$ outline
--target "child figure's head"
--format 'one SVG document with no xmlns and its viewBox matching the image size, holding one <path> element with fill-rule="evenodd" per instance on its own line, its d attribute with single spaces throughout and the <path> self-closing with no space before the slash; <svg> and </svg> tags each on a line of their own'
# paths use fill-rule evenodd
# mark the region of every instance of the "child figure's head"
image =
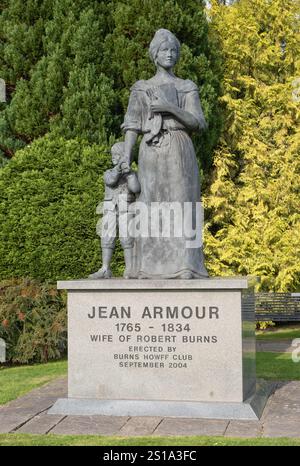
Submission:
<svg viewBox="0 0 300 466">
<path fill-rule="evenodd" d="M 113 165 L 115 166 L 118 164 L 124 153 L 124 142 L 118 142 L 114 144 L 111 149 L 112 161 Z"/>
</svg>

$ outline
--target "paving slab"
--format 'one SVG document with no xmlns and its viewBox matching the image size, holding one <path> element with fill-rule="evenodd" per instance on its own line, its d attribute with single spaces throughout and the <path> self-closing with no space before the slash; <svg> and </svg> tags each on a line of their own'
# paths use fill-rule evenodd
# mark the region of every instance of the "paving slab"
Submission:
<svg viewBox="0 0 300 466">
<path fill-rule="evenodd" d="M 300 418 L 299 418 L 285 420 L 271 421 L 267 421 L 264 425 L 263 433 L 263 437 L 295 437 L 300 438 Z"/>
<path fill-rule="evenodd" d="M 275 399 L 278 400 L 288 401 L 293 400 L 297 402 L 300 402 L 300 394 L 299 385 L 300 385 L 299 381 L 288 381 L 284 382 L 280 382 L 277 386 L 276 390 Z M 299 365 L 299 375 L 300 373 L 300 363 Z"/>
<path fill-rule="evenodd" d="M 36 416 L 18 429 L 18 433 L 42 434 L 46 434 L 50 432 L 60 422 L 64 419 L 64 416 L 55 415 L 51 416 L 45 413 Z"/>
<path fill-rule="evenodd" d="M 262 433 L 263 424 L 259 421 L 230 421 L 228 426 L 225 432 L 225 437 L 241 437 L 245 438 L 260 437 Z"/>
<path fill-rule="evenodd" d="M 125 436 L 147 436 L 152 435 L 155 430 L 161 422 L 162 422 L 163 418 L 157 417 L 131 417 L 128 421 L 119 431 L 118 435 Z"/>
<path fill-rule="evenodd" d="M 276 390 L 270 398 L 263 413 L 261 420 L 262 422 L 273 421 L 277 420 L 283 422 L 287 421 L 295 417 L 300 419 L 300 382 L 296 381 L 289 382 L 282 382 L 278 384 Z"/>
<path fill-rule="evenodd" d="M 125 425 L 129 418 L 128 417 L 106 416 L 67 416 L 49 432 L 52 434 L 59 434 L 78 435 L 82 434 L 87 435 L 113 435 L 119 432 L 121 428 Z"/>
<path fill-rule="evenodd" d="M 4 405 L 4 407 L 0 407 L 0 415 L 11 414 L 28 415 L 28 417 L 32 417 L 48 409 L 52 406 L 56 399 L 56 397 L 52 397 L 38 398 L 33 397 L 24 399 L 20 398 L 18 404 L 9 404 L 8 406 Z"/>
<path fill-rule="evenodd" d="M 273 421 L 280 420 L 284 421 L 290 418 L 298 418 L 300 421 L 300 406 L 292 403 L 281 404 L 279 403 L 272 403 L 269 407 L 269 409 L 265 416 L 263 420 L 264 422 L 273 420 Z"/>
<path fill-rule="evenodd" d="M 224 434 L 228 425 L 229 421 L 205 419 L 165 418 L 159 425 L 155 431 L 154 430 L 154 435 L 162 435 L 160 436 L 172 435 L 176 436 L 183 435 L 213 435 L 220 436 Z"/>
<path fill-rule="evenodd" d="M 9 414 L 0 414 L 0 433 L 8 433 L 20 427 L 29 420 L 31 419 L 31 417 L 25 414 L 22 415 L 18 414 L 11 413 Z"/>
</svg>

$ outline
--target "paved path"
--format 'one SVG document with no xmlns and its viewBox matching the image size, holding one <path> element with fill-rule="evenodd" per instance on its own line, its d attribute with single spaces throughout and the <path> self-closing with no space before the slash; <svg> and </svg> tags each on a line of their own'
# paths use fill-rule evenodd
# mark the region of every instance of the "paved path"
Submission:
<svg viewBox="0 0 300 466">
<path fill-rule="evenodd" d="M 294 341 L 290 339 L 288 340 L 277 340 L 279 341 L 273 340 L 274 341 L 268 340 L 256 340 L 256 351 L 277 352 L 281 352 L 279 353 L 288 352 L 290 353 L 296 348 L 292 346 L 292 341 Z"/>
<path fill-rule="evenodd" d="M 32 391 L 26 395 L 5 405 L 0 408 L 0 433 L 4 433 L 65 434 L 86 434 L 124 436 L 144 436 L 148 435 L 157 436 L 196 435 L 235 437 L 300 437 L 300 381 L 282 382 L 277 383 L 274 392 L 270 397 L 260 421 L 229 421 L 225 420 L 148 417 L 144 418 L 138 417 L 86 416 L 61 416 L 47 414 L 48 409 L 53 405 L 57 398 L 66 396 L 67 389 L 66 378 L 60 378 L 43 387 Z"/>
</svg>

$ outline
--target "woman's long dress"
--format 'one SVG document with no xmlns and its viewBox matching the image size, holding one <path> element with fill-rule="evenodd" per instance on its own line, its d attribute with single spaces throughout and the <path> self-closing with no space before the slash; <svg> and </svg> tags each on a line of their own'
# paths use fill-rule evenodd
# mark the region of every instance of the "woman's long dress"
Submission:
<svg viewBox="0 0 300 466">
<path fill-rule="evenodd" d="M 150 106 L 153 89 L 157 91 L 160 86 L 154 86 L 153 78 L 147 81 L 139 81 L 132 87 L 127 112 L 122 126 L 124 131 L 131 130 L 143 135 L 139 150 L 138 167 L 138 175 L 141 186 L 139 201 L 150 207 L 157 206 L 152 203 L 165 203 L 165 208 L 172 207 L 181 210 L 185 219 L 183 208 L 188 202 L 193 209 L 193 219 L 195 223 L 195 213 L 196 203 L 200 201 L 200 193 L 199 172 L 194 149 L 192 142 L 184 126 L 169 114 L 162 117 L 161 128 L 150 141 L 155 118 L 151 113 Z M 150 236 L 140 237 L 136 240 L 136 258 L 134 276 L 141 278 L 175 278 L 186 272 L 192 273 L 193 277 L 207 277 L 201 244 L 196 247 L 188 247 L 195 225 L 186 225 L 181 234 L 174 233 L 174 223 L 178 226 L 181 218 L 176 214 L 170 215 L 171 231 L 170 237 L 154 237 L 148 224 Z M 197 87 L 192 81 L 175 78 L 174 83 L 176 90 L 177 106 L 191 113 L 199 121 L 199 130 L 206 124 L 201 107 Z M 160 222 L 169 220 L 165 210 Z M 148 219 L 149 223 L 154 220 L 152 212 Z M 202 226 L 198 224 L 198 235 L 200 230 Z M 146 218 L 141 217 L 145 223 Z"/>
</svg>

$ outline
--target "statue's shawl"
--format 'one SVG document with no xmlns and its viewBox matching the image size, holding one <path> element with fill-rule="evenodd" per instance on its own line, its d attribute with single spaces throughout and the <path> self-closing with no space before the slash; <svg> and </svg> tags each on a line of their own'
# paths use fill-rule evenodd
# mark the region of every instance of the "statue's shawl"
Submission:
<svg viewBox="0 0 300 466">
<path fill-rule="evenodd" d="M 177 92 L 182 93 L 186 93 L 194 91 L 198 91 L 198 89 L 196 85 L 193 81 L 186 79 L 188 80 L 184 80 L 182 79 L 178 78 L 175 80 L 170 82 L 176 87 Z M 140 80 L 135 83 L 131 88 L 131 91 L 142 91 L 146 92 L 149 89 L 153 87 L 159 87 L 159 83 L 158 85 L 152 78 L 148 80 Z"/>
<path fill-rule="evenodd" d="M 167 116 L 163 118 L 158 114 L 152 116 L 150 111 L 149 100 L 151 93 L 146 92 L 167 84 L 167 83 L 158 84 L 157 81 L 152 78 L 148 80 L 139 80 L 132 86 L 127 111 L 125 115 L 124 122 L 121 127 L 124 131 L 133 130 L 139 133 L 144 133 L 151 132 L 150 139 L 159 133 L 163 123 L 165 129 L 184 129 L 184 125 L 180 122 L 171 116 Z M 198 89 L 194 81 L 177 78 L 170 82 L 170 85 L 175 87 L 177 94 L 179 107 L 193 114 L 199 123 L 199 129 L 204 126 L 205 122 L 199 98 Z"/>
</svg>

